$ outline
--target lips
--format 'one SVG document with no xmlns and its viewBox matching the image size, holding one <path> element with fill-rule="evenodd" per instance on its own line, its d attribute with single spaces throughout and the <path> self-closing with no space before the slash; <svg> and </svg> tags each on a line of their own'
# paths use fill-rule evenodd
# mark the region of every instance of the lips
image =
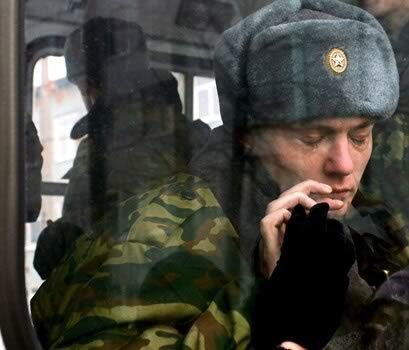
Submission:
<svg viewBox="0 0 409 350">
<path fill-rule="evenodd" d="M 343 186 L 344 187 L 331 186 L 332 188 L 332 193 L 336 193 L 351 192 L 353 189 L 353 187 Z"/>
<path fill-rule="evenodd" d="M 337 199 L 341 199 L 350 196 L 353 192 L 354 191 L 350 188 L 345 187 L 341 188 L 334 188 L 333 186 L 333 190 L 329 196 L 330 198 Z"/>
<path fill-rule="evenodd" d="M 342 187 L 344 188 L 333 188 L 333 191 L 329 194 L 324 194 L 326 195 L 321 194 L 317 194 L 310 196 L 314 199 L 318 201 L 324 201 L 327 199 L 335 200 L 339 200 L 344 202 L 350 198 L 353 193 L 353 192 L 351 188 Z"/>
</svg>

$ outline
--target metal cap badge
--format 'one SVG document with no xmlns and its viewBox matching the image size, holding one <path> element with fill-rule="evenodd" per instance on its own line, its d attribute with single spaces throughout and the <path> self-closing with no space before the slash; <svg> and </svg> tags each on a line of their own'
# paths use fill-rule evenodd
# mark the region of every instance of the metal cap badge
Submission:
<svg viewBox="0 0 409 350">
<path fill-rule="evenodd" d="M 337 74 L 343 73 L 346 69 L 348 65 L 348 61 L 347 57 L 345 53 L 342 49 L 337 48 L 333 48 L 327 53 L 326 58 L 326 62 L 329 67 L 334 73 L 339 73 Z"/>
</svg>

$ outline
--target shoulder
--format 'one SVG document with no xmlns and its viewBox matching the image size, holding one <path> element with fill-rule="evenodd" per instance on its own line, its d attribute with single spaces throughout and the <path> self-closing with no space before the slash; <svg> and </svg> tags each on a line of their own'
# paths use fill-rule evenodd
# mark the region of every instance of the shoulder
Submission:
<svg viewBox="0 0 409 350">
<path fill-rule="evenodd" d="M 47 283 L 66 284 L 68 276 L 84 270 L 95 273 L 101 266 L 112 263 L 116 265 L 116 260 L 121 256 L 122 262 L 140 264 L 152 264 L 152 257 L 150 253 L 159 251 L 162 255 L 173 253 L 173 249 L 181 249 L 189 254 L 212 255 L 215 251 L 219 252 L 225 248 L 224 244 L 227 240 L 229 246 L 235 245 L 238 237 L 231 223 L 224 213 L 206 182 L 199 178 L 188 174 L 179 174 L 167 178 L 141 195 L 136 195 L 121 203 L 105 216 L 89 231 L 83 234 L 76 242 L 73 250 L 52 273 Z"/>
<path fill-rule="evenodd" d="M 175 322 L 184 322 L 188 319 L 195 320 L 224 286 L 244 274 L 246 266 L 240 255 L 237 244 L 237 236 L 230 222 L 225 216 L 207 183 L 197 177 L 185 174 L 179 174 L 168 178 L 140 195 L 123 202 L 111 213 L 102 219 L 92 231 L 81 236 L 76 243 L 75 248 L 50 275 L 31 301 L 32 315 L 37 328 L 50 327 L 54 334 L 67 336 L 67 330 L 85 322 L 77 315 L 87 315 L 81 318 L 106 317 L 105 309 L 113 320 L 123 320 L 122 310 L 132 301 L 135 312 L 130 322 L 163 322 L 160 318 L 163 311 Z M 55 342 L 57 337 L 51 337 L 48 342 Z M 150 306 L 146 307 L 145 300 L 149 300 Z"/>
<path fill-rule="evenodd" d="M 140 239 L 144 236 L 150 241 L 153 237 L 156 242 L 166 245 L 169 240 L 173 240 L 179 234 L 183 241 L 196 239 L 200 235 L 206 232 L 213 235 L 220 234 L 236 235 L 233 227 L 223 211 L 207 182 L 198 177 L 187 174 L 179 174 L 170 177 L 141 195 L 133 197 L 121 204 L 120 211 L 128 215 L 129 228 L 126 239 Z"/>
</svg>

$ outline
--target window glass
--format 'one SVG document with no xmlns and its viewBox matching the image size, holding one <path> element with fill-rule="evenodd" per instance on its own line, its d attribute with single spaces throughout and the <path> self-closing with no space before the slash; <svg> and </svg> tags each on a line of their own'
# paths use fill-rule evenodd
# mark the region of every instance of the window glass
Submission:
<svg viewBox="0 0 409 350">
<path fill-rule="evenodd" d="M 27 296 L 36 333 L 44 348 L 103 346 L 107 348 L 238 348 L 341 349 L 409 349 L 409 184 L 408 108 L 409 8 L 405 1 L 267 0 L 250 1 L 202 0 L 161 1 L 82 1 L 56 2 L 28 0 L 26 7 L 26 45 L 31 48 L 38 42 L 40 53 L 51 52 L 32 67 L 32 110 L 26 112 L 26 197 L 25 260 Z M 63 56 L 52 56 L 54 37 L 64 38 Z"/>
<path fill-rule="evenodd" d="M 42 155 L 43 159 L 42 170 L 43 192 L 47 190 L 48 182 L 68 183 L 64 176 L 72 166 L 79 142 L 70 138 L 70 132 L 73 126 L 85 113 L 85 108 L 79 92 L 66 78 L 66 71 L 64 57 L 48 56 L 36 62 L 33 74 L 33 104 L 32 117 L 38 133 L 43 149 Z M 33 265 L 34 254 L 39 235 L 46 228 L 48 220 L 56 220 L 61 217 L 64 191 L 62 190 L 51 196 L 43 196 L 41 210 L 36 222 L 26 224 L 25 266 L 27 298 L 30 300 L 42 282 Z"/>
<path fill-rule="evenodd" d="M 43 154 L 44 162 L 42 170 L 42 175 L 43 181 L 64 181 L 63 177 L 67 171 L 71 168 L 76 152 L 78 145 L 78 141 L 70 139 L 70 131 L 73 126 L 85 113 L 85 108 L 79 92 L 76 87 L 66 79 L 66 71 L 64 57 L 49 56 L 38 61 L 35 65 L 33 79 L 33 110 L 32 114 L 34 123 L 36 124 L 40 139 L 44 148 Z"/>
</svg>

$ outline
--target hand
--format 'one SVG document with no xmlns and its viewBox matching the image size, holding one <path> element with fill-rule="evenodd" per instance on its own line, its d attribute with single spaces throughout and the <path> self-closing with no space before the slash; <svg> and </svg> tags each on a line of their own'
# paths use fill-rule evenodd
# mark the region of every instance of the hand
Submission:
<svg viewBox="0 0 409 350">
<path fill-rule="evenodd" d="M 264 283 L 256 300 L 254 326 L 254 340 L 258 348 L 268 348 L 285 341 L 291 341 L 308 349 L 320 349 L 329 341 L 338 326 L 342 313 L 348 282 L 347 274 L 355 259 L 353 244 L 345 235 L 342 224 L 335 220 L 327 218 L 329 207 L 328 203 L 321 203 L 312 207 L 307 214 L 302 204 L 295 206 L 287 225 L 283 240 L 280 258 L 269 280 Z"/>
<path fill-rule="evenodd" d="M 281 194 L 280 197 L 270 203 L 267 208 L 265 216 L 260 223 L 261 239 L 259 246 L 259 252 L 260 272 L 266 278 L 270 277 L 280 256 L 281 247 L 283 240 L 287 222 L 290 220 L 292 208 L 299 204 L 308 210 L 318 203 L 309 196 L 312 194 L 328 194 L 332 192 L 332 188 L 328 185 L 311 180 L 307 180 L 296 185 Z M 329 210 L 339 210 L 343 205 L 343 201 L 328 199 Z"/>
</svg>

